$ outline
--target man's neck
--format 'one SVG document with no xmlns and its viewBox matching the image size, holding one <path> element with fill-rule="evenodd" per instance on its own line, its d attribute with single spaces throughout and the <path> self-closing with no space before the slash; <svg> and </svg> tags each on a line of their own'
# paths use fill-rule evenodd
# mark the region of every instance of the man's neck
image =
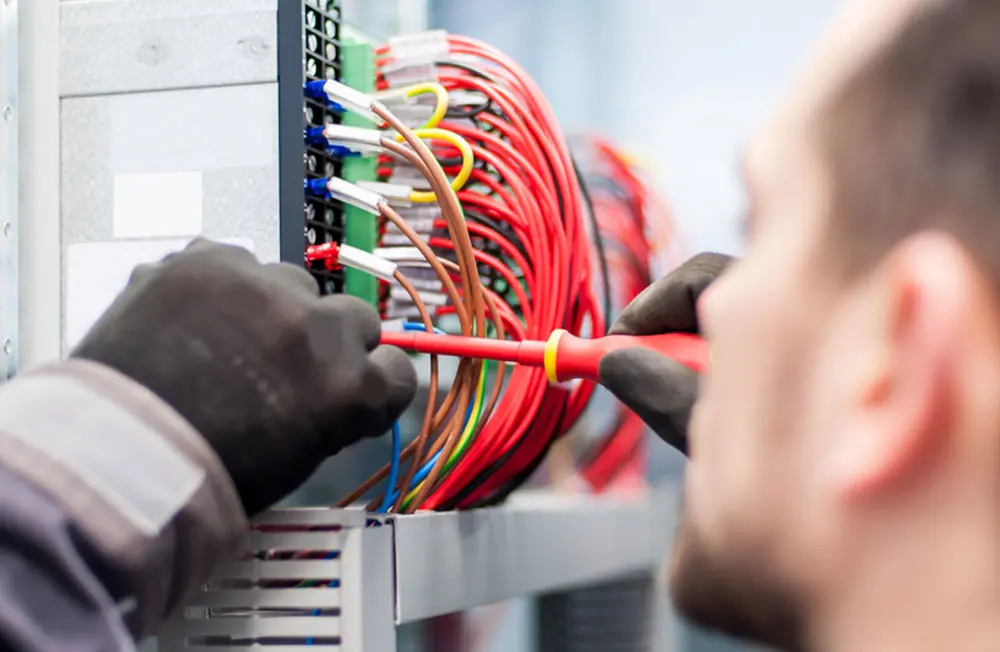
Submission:
<svg viewBox="0 0 1000 652">
<path fill-rule="evenodd" d="M 989 531 L 995 524 L 978 524 L 963 528 L 942 522 L 930 538 L 900 540 L 898 545 L 881 547 L 885 554 L 862 556 L 853 573 L 846 573 L 837 600 L 828 601 L 823 617 L 814 620 L 818 626 L 813 628 L 815 646 L 811 648 L 820 652 L 855 652 L 862 649 L 877 652 L 978 652 L 1000 649 L 1000 549 L 996 548 L 997 540 Z"/>
</svg>

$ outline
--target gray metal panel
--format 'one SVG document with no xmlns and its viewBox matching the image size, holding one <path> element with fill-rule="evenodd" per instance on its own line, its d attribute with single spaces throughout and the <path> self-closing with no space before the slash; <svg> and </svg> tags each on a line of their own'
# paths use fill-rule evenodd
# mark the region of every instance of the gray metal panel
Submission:
<svg viewBox="0 0 1000 652">
<path fill-rule="evenodd" d="M 77 243 L 117 241 L 112 225 L 115 213 L 114 190 L 116 179 L 125 175 L 189 172 L 199 172 L 201 179 L 201 235 L 215 239 L 248 238 L 260 260 L 277 261 L 279 252 L 276 84 L 167 91 L 137 95 L 113 95 L 65 99 L 61 104 L 61 191 L 62 206 L 61 227 L 63 280 L 61 296 L 63 341 L 66 345 L 66 320 L 70 269 L 67 262 L 68 247 Z M 125 109 L 142 97 L 155 99 L 160 112 L 190 113 L 202 110 L 216 118 L 213 125 L 204 120 L 190 120 L 160 128 L 161 123 L 151 118 L 145 130 L 130 130 L 135 114 Z M 255 132 L 255 154 L 227 141 L 240 141 L 243 130 Z M 157 152 L 156 142 L 186 142 L 189 146 L 173 149 L 184 156 Z M 228 105 L 230 113 L 246 109 L 240 117 L 231 121 L 233 131 L 222 129 L 227 117 L 216 110 Z M 121 133 L 134 132 L 134 143 L 122 143 Z M 151 195 L 151 203 L 170 199 Z M 138 160 L 136 154 L 148 155 Z"/>
<path fill-rule="evenodd" d="M 60 245 L 60 348 L 64 354 L 116 292 L 125 275 L 143 251 L 159 251 L 156 241 L 185 242 L 196 234 L 218 240 L 248 241 L 260 260 L 275 261 L 279 258 L 278 104 L 276 0 L 74 0 L 61 3 L 60 71 L 61 75 L 59 193 L 61 198 Z M 135 186 L 180 177 L 193 181 L 187 188 L 192 196 L 157 219 L 143 218 L 147 223 L 178 224 L 176 229 L 126 230 L 114 228 L 120 215 L 142 213 L 175 200 L 166 190 L 136 198 Z M 99 271 L 70 257 L 70 247 L 87 243 L 110 243 L 111 259 L 129 260 Z M 173 217 L 196 212 L 197 227 L 192 227 Z M 126 196 L 125 187 L 132 188 L 129 201 L 116 201 L 116 193 Z"/>
<path fill-rule="evenodd" d="M 164 89 L 243 84 L 276 80 L 276 7 L 277 0 L 171 0 L 159 1 L 112 0 L 106 1 L 64 2 L 61 9 L 60 70 L 60 90 L 62 97 Z"/>
<path fill-rule="evenodd" d="M 345 602 L 350 600 L 350 607 L 343 610 L 341 615 L 342 637 L 342 647 L 352 652 L 396 652 L 396 633 L 394 625 L 394 599 L 393 530 L 391 526 L 385 525 L 380 527 L 352 528 L 345 531 L 347 535 L 343 549 L 343 565 L 342 586 L 345 592 Z"/>
<path fill-rule="evenodd" d="M 0 27 L 2 38 L 2 62 L 0 66 L 0 87 L 2 94 L 0 105 L 0 181 L 3 200 L 0 206 L 0 384 L 14 375 L 18 368 L 19 330 L 18 313 L 19 301 L 18 235 L 19 231 L 18 206 L 19 181 L 18 170 L 18 129 L 20 109 L 18 94 L 19 74 L 18 41 L 18 4 L 13 0 L 6 0 L 0 7 Z"/>
<path fill-rule="evenodd" d="M 58 358 L 60 353 L 60 276 L 54 251 L 59 245 L 59 191 L 58 48 L 53 45 L 59 41 L 59 13 L 57 0 L 28 0 L 20 5 L 20 110 L 20 211 L 32 218 L 21 222 L 19 232 L 19 251 L 21 284 L 19 365 L 23 371 Z"/>
<path fill-rule="evenodd" d="M 276 84 L 173 91 L 144 94 L 155 100 L 162 111 L 187 113 L 210 109 L 218 122 L 192 121 L 175 125 L 165 134 L 151 115 L 145 131 L 134 131 L 134 142 L 120 142 L 122 132 L 130 132 L 132 113 L 120 106 L 135 103 L 135 95 L 64 99 L 61 108 L 63 197 L 63 239 L 65 243 L 112 240 L 113 190 L 115 175 L 186 171 L 202 172 L 204 236 L 213 237 L 245 236 L 253 240 L 263 258 L 277 258 L 277 233 Z M 226 142 L 240 140 L 239 119 L 230 133 L 224 128 L 225 116 L 215 113 L 215 109 L 227 106 L 232 110 L 247 108 L 254 120 L 245 122 L 244 129 L 257 128 L 263 135 L 264 150 L 248 162 L 246 156 L 219 153 L 217 148 L 241 149 Z M 189 144 L 183 155 L 158 154 L 154 143 L 168 141 L 176 146 L 179 139 Z"/>
<path fill-rule="evenodd" d="M 340 609 L 340 616 L 302 617 L 287 622 L 289 637 L 314 637 L 334 626 L 331 618 L 339 620 L 340 648 L 354 652 L 394 652 L 396 647 L 394 622 L 401 624 L 518 596 L 594 584 L 637 573 L 653 574 L 667 554 L 675 522 L 678 491 L 672 487 L 633 497 L 602 497 L 559 495 L 547 492 L 515 495 L 509 504 L 488 510 L 411 515 L 373 523 L 356 510 L 278 510 L 262 515 L 257 524 L 299 526 L 299 531 L 256 533 L 253 549 L 292 551 L 308 547 L 335 547 L 338 542 L 306 540 L 315 528 L 340 523 L 339 536 L 340 559 L 327 561 L 300 560 L 303 567 L 315 572 L 312 581 L 327 580 L 339 569 L 340 589 L 290 587 L 261 590 L 206 588 L 194 604 L 229 607 L 229 616 L 209 618 L 217 624 L 205 625 L 205 606 L 189 609 L 169 625 L 161 639 L 162 652 L 184 649 L 184 640 L 207 627 L 220 634 L 267 635 L 253 624 L 276 618 L 275 610 L 306 604 Z M 272 567 L 256 576 L 249 574 L 251 580 L 280 575 L 273 567 L 296 562 L 269 559 L 258 562 L 237 562 L 219 576 L 225 579 L 248 579 L 248 569 Z M 233 644 L 230 649 L 247 649 Z"/>
<path fill-rule="evenodd" d="M 625 574 L 657 568 L 668 551 L 675 520 L 677 491 L 663 488 L 647 496 L 632 499 L 553 495 L 548 493 L 515 495 L 508 506 L 467 512 L 431 513 L 400 517 L 395 520 L 397 623 L 411 622 L 517 596 L 589 584 Z"/>
<path fill-rule="evenodd" d="M 238 650 L 257 649 L 258 638 L 270 638 L 266 649 L 304 650 L 312 647 L 308 639 L 337 638 L 341 649 L 357 652 L 395 652 L 395 629 L 393 619 L 393 548 L 392 527 L 378 518 L 369 518 L 359 509 L 291 509 L 270 511 L 255 519 L 255 529 L 249 541 L 249 552 L 258 557 L 266 551 L 265 558 L 236 561 L 220 571 L 218 578 L 193 596 L 183 611 L 167 624 L 160 637 L 159 652 L 199 649 L 199 636 L 225 637 L 229 642 L 224 649 Z M 316 550 L 340 552 L 337 558 L 320 560 L 306 558 Z M 272 580 L 267 588 L 259 588 L 260 581 Z"/>
<path fill-rule="evenodd" d="M 285 609 L 304 610 L 324 608 L 340 608 L 342 604 L 341 592 L 336 588 L 320 587 L 316 588 L 294 590 L 282 589 L 245 589 L 217 590 L 195 594 L 186 604 L 187 607 L 197 607 L 251 609 L 259 605 L 265 605 L 270 609 Z M 230 619 L 217 622 L 228 622 Z"/>
</svg>

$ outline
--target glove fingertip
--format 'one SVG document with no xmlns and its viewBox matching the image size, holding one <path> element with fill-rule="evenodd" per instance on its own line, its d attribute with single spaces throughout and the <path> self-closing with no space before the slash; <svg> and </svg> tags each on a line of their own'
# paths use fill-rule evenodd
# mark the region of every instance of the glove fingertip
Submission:
<svg viewBox="0 0 1000 652">
<path fill-rule="evenodd" d="M 378 346 L 369 355 L 369 359 L 373 366 L 378 369 L 386 380 L 386 404 L 393 420 L 406 409 L 415 397 L 418 383 L 416 370 L 409 357 L 403 350 L 393 346 Z"/>
<path fill-rule="evenodd" d="M 630 348 L 609 353 L 602 359 L 599 369 L 601 383 L 625 405 L 634 412 L 666 442 L 687 455 L 686 430 L 692 407 L 697 397 L 698 385 L 698 374 L 680 363 L 654 352 L 639 348 Z"/>
<path fill-rule="evenodd" d="M 378 312 L 371 304 L 355 296 L 344 294 L 338 294 L 331 296 L 323 297 L 320 302 L 329 309 L 345 315 L 349 323 L 358 334 L 366 350 L 370 352 L 378 347 L 381 337 L 382 322 Z"/>
</svg>

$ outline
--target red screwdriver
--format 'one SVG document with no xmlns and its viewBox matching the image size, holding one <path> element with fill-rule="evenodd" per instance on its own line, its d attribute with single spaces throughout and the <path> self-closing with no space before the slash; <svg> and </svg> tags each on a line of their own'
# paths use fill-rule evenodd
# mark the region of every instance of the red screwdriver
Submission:
<svg viewBox="0 0 1000 652">
<path fill-rule="evenodd" d="M 706 343 L 696 335 L 677 333 L 643 336 L 612 335 L 593 339 L 579 338 L 563 330 L 555 330 L 547 341 L 516 341 L 434 334 L 416 331 L 386 331 L 382 333 L 381 343 L 421 353 L 496 360 L 545 369 L 549 382 L 559 382 L 575 379 L 599 381 L 599 367 L 603 355 L 622 348 L 639 347 L 653 350 L 699 372 L 707 366 L 708 356 Z"/>
</svg>

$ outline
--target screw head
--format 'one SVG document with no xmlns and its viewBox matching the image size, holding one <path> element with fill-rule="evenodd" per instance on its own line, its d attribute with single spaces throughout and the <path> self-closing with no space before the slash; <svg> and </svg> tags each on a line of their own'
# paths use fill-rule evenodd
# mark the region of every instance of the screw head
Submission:
<svg viewBox="0 0 1000 652">
<path fill-rule="evenodd" d="M 3 117 L 5 121 L 10 121 L 13 116 L 13 109 L 10 105 L 6 105 L 3 110 Z"/>
<path fill-rule="evenodd" d="M 13 350 L 13 346 L 12 342 L 9 338 L 5 340 L 3 346 L 3 350 L 6 355 L 11 355 Z"/>
</svg>

